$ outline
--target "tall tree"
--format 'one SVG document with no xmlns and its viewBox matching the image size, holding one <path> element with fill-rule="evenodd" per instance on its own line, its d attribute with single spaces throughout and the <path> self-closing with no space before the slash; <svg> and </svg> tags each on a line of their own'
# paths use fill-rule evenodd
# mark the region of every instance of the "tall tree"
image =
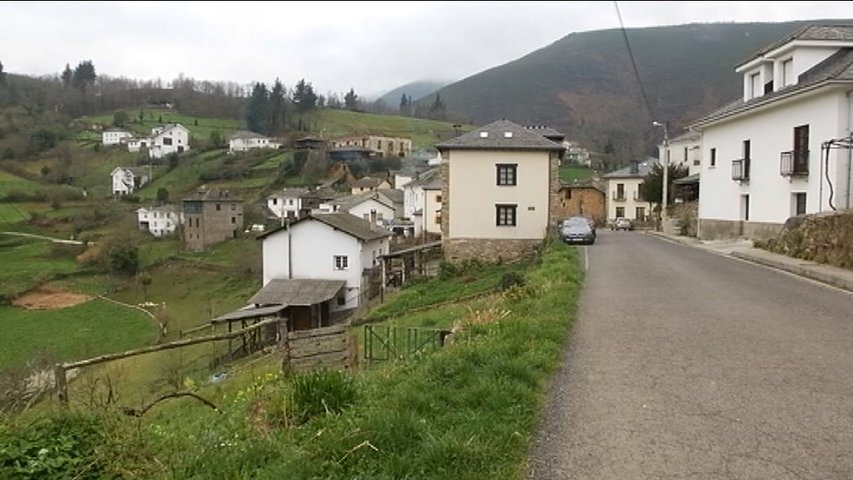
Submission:
<svg viewBox="0 0 853 480">
<path fill-rule="evenodd" d="M 641 185 L 641 193 L 644 200 L 651 203 L 662 204 L 663 168 L 658 162 L 653 167 L 649 174 L 645 176 Z M 689 168 L 683 165 L 670 163 L 668 166 L 667 181 L 668 185 L 667 189 L 669 198 L 668 205 L 675 194 L 673 186 L 673 181 L 687 176 L 689 172 Z"/>
<path fill-rule="evenodd" d="M 269 110 L 270 110 L 268 90 L 264 83 L 256 83 L 254 86 L 246 108 L 246 121 L 248 129 L 253 132 L 266 133 L 269 129 Z"/>
<path fill-rule="evenodd" d="M 409 109 L 411 105 L 411 101 L 404 92 L 401 97 L 399 109 L 400 113 L 405 114 L 409 112 Z"/>
<path fill-rule="evenodd" d="M 312 110 L 316 107 L 317 97 L 310 82 L 306 82 L 305 79 L 301 79 L 296 85 L 293 95 L 293 100 L 297 110 L 302 113 Z"/>
<path fill-rule="evenodd" d="M 0 63 L 0 85 L 4 85 L 6 82 L 6 74 L 3 69 L 3 65 L 1 61 Z"/>
<path fill-rule="evenodd" d="M 79 63 L 73 72 L 72 81 L 72 86 L 85 92 L 95 81 L 97 77 L 94 65 L 93 65 L 92 61 L 87 60 Z"/>
<path fill-rule="evenodd" d="M 349 110 L 356 110 L 358 103 L 358 97 L 353 88 L 344 96 L 345 108 Z"/>
<path fill-rule="evenodd" d="M 277 77 L 269 96 L 270 112 L 269 130 L 268 134 L 276 135 L 283 132 L 286 120 L 286 100 L 285 96 L 286 92 L 284 86 Z"/>
<path fill-rule="evenodd" d="M 73 78 L 73 72 L 68 63 L 67 63 L 61 77 L 63 85 L 65 88 L 71 87 Z"/>
</svg>

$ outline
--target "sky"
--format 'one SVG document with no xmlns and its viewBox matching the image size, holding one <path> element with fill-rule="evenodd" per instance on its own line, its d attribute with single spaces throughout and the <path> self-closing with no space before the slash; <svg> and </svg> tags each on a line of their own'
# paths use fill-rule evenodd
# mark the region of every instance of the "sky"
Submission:
<svg viewBox="0 0 853 480">
<path fill-rule="evenodd" d="M 620 27 L 616 3 L 626 28 L 633 28 L 703 22 L 773 22 L 827 18 L 853 18 L 853 2 L 385 2 L 0 2 L 0 59 L 6 72 L 34 75 L 58 74 L 68 62 L 73 67 L 82 60 L 92 60 L 98 74 L 147 80 L 161 78 L 165 84 L 181 74 L 200 80 L 271 83 L 277 77 L 290 88 L 302 77 L 312 83 L 318 93 L 354 91 L 367 99 L 409 82 L 421 80 L 455 81 L 524 56 L 571 33 Z"/>
</svg>

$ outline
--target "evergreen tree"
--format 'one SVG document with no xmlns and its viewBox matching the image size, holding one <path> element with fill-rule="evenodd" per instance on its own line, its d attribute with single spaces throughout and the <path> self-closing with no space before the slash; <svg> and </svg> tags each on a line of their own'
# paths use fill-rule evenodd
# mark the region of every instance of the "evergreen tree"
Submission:
<svg viewBox="0 0 853 480">
<path fill-rule="evenodd" d="M 295 88 L 293 95 L 293 100 L 297 110 L 302 113 L 312 110 L 316 107 L 317 97 L 310 82 L 306 82 L 304 79 L 300 79 Z"/>
<path fill-rule="evenodd" d="M 411 99 L 407 97 L 408 96 L 404 93 L 401 97 L 399 109 L 400 113 L 404 114 L 408 113 L 411 105 Z"/>
<path fill-rule="evenodd" d="M 85 91 L 94 83 L 97 77 L 93 63 L 89 60 L 80 62 L 74 70 L 72 76 L 72 86 L 80 90 Z"/>
<path fill-rule="evenodd" d="M 4 72 L 2 62 L 0 62 L 0 85 L 4 85 L 6 82 L 6 73 Z"/>
<path fill-rule="evenodd" d="M 269 94 L 267 88 L 264 83 L 256 83 L 253 88 L 246 110 L 246 120 L 247 126 L 250 131 L 261 133 L 265 133 L 269 131 L 269 117 L 270 103 Z"/>
<path fill-rule="evenodd" d="M 67 63 L 61 77 L 63 86 L 67 88 L 72 86 L 73 72 L 68 63 Z"/>
<path fill-rule="evenodd" d="M 349 110 L 353 110 L 357 108 L 358 97 L 353 88 L 346 94 L 344 98 L 345 108 Z"/>
<path fill-rule="evenodd" d="M 276 78 L 274 85 L 269 95 L 270 117 L 268 134 L 274 135 L 283 132 L 286 120 L 286 100 L 285 96 L 286 92 L 284 87 L 280 80 Z"/>
</svg>

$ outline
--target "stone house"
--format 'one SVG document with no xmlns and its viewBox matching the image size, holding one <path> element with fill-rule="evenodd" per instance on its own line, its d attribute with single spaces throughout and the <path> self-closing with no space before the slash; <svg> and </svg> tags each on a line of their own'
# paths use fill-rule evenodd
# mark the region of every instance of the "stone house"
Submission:
<svg viewBox="0 0 853 480">
<path fill-rule="evenodd" d="M 606 186 L 601 182 L 590 179 L 581 181 L 577 181 L 570 184 L 562 184 L 559 191 L 560 206 L 559 211 L 560 211 L 559 218 L 562 219 L 577 215 L 589 217 L 595 221 L 597 225 L 604 225 L 607 217 L 607 207 Z"/>
<path fill-rule="evenodd" d="M 232 197 L 228 191 L 212 190 L 200 190 L 193 196 L 183 199 L 184 229 L 184 239 L 187 248 L 191 250 L 201 250 L 209 245 L 223 241 L 230 238 L 236 238 L 243 228 L 244 221 L 242 200 Z"/>
</svg>

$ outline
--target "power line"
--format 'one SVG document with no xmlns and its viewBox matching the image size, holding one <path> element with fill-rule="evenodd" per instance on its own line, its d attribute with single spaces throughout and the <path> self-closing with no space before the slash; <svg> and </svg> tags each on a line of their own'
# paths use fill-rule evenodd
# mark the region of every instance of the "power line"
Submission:
<svg viewBox="0 0 853 480">
<path fill-rule="evenodd" d="M 638 83 L 644 104 L 651 119 L 654 119 L 654 113 L 651 108 L 645 89 L 638 70 L 634 54 L 625 29 L 624 24 L 619 6 L 618 1 L 614 1 L 614 4 L 619 21 L 621 29 L 629 55 L 635 76 Z"/>
</svg>

